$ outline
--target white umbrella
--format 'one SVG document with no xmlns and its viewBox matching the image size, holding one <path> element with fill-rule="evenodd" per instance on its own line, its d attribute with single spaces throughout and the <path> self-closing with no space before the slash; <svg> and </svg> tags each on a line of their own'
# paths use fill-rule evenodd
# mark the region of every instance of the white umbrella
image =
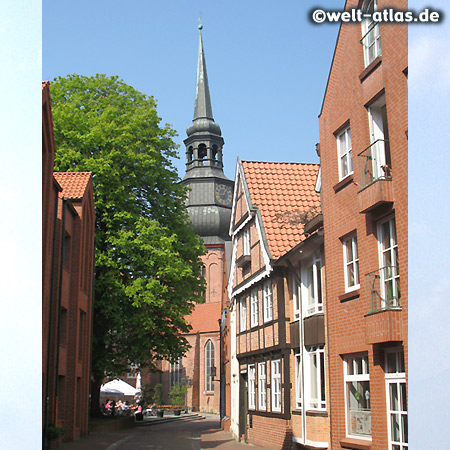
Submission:
<svg viewBox="0 0 450 450">
<path fill-rule="evenodd" d="M 136 391 L 139 392 L 141 391 L 141 378 L 140 371 L 137 375 L 136 382 Z"/>
<path fill-rule="evenodd" d="M 133 397 L 136 393 L 136 389 L 134 387 L 127 383 L 119 379 L 115 379 L 101 386 L 100 392 L 108 392 L 108 390 L 113 389 L 120 391 L 123 395 L 133 395 Z"/>
</svg>

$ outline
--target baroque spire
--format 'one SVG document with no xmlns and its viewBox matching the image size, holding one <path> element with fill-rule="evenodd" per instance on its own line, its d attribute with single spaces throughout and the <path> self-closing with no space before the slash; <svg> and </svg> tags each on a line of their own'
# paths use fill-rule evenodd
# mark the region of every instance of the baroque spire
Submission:
<svg viewBox="0 0 450 450">
<path fill-rule="evenodd" d="M 198 60 L 197 69 L 196 92 L 195 99 L 194 120 L 204 118 L 213 119 L 210 95 L 208 81 L 202 35 L 202 31 L 203 26 L 199 24 L 199 39 Z"/>
</svg>

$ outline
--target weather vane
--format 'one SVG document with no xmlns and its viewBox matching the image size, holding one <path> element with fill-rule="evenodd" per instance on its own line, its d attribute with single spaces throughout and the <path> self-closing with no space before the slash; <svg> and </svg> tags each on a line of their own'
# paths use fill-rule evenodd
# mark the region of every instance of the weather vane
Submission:
<svg viewBox="0 0 450 450">
<path fill-rule="evenodd" d="M 201 23 L 202 14 L 200 11 L 200 14 L 198 18 L 199 25 L 198 26 L 199 30 L 202 30 L 203 28 L 202 24 Z"/>
</svg>

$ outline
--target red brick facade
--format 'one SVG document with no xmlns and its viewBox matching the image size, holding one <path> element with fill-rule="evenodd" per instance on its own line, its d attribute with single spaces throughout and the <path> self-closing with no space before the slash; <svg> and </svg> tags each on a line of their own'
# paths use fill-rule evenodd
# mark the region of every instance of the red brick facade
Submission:
<svg viewBox="0 0 450 450">
<path fill-rule="evenodd" d="M 399 391 L 406 392 L 408 363 L 407 319 L 408 315 L 408 203 L 407 176 L 408 158 L 407 83 L 408 57 L 407 26 L 382 24 L 376 26 L 372 35 L 361 42 L 363 26 L 343 24 L 340 30 L 321 113 L 319 117 L 321 172 L 327 278 L 327 302 L 331 423 L 332 448 L 387 449 L 395 442 L 407 443 L 406 406 L 388 414 L 389 394 L 395 391 L 400 404 L 405 400 Z M 378 0 L 378 10 L 392 5 L 399 10 L 407 9 L 407 1 Z M 373 38 L 376 51 L 364 59 L 364 46 Z M 361 7 L 361 2 L 348 0 L 345 9 Z"/>
<path fill-rule="evenodd" d="M 92 294 L 94 244 L 94 212 L 92 178 L 91 173 L 52 173 L 55 150 L 49 89 L 48 83 L 43 83 L 43 326 L 43 419 L 44 433 L 48 425 L 62 426 L 66 431 L 64 440 L 76 439 L 88 433 L 88 423 Z"/>
</svg>

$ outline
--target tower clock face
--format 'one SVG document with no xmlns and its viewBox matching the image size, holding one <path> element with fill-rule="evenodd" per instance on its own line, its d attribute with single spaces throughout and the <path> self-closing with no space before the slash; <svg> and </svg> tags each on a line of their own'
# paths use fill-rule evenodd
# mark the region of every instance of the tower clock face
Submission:
<svg viewBox="0 0 450 450">
<path fill-rule="evenodd" d="M 232 198 L 232 194 L 231 187 L 227 185 L 222 184 L 218 184 L 215 188 L 215 197 L 218 203 L 225 206 L 230 206 L 231 204 Z"/>
</svg>

